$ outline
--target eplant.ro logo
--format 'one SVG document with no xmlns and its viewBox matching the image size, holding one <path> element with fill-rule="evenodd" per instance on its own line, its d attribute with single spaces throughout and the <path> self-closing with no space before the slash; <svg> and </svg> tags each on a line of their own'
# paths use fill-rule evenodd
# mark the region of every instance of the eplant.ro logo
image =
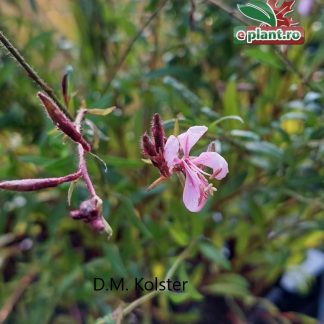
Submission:
<svg viewBox="0 0 324 324">
<path fill-rule="evenodd" d="M 258 26 L 239 26 L 234 29 L 234 40 L 235 44 L 303 44 L 305 40 L 304 31 L 303 27 L 297 27 L 298 23 L 294 22 L 292 17 L 287 16 L 293 11 L 295 0 L 283 0 L 281 6 L 278 0 L 266 0 L 266 2 L 261 0 L 253 0 L 246 4 L 237 5 L 239 11 L 245 16 L 262 24 Z"/>
</svg>

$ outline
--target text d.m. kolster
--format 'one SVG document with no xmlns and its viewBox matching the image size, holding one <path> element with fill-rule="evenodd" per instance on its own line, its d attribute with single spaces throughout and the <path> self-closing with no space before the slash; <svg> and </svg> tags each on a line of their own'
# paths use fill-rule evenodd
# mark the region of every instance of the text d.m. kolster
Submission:
<svg viewBox="0 0 324 324">
<path fill-rule="evenodd" d="M 137 291 L 149 292 L 152 291 L 168 291 L 183 292 L 187 289 L 188 281 L 181 281 L 168 279 L 166 280 L 160 280 L 156 277 L 149 280 L 143 277 L 131 279 L 119 278 L 110 278 L 94 277 L 93 280 L 93 286 L 95 291 L 99 291 L 103 290 L 110 291 L 126 291 L 134 289 Z"/>
</svg>

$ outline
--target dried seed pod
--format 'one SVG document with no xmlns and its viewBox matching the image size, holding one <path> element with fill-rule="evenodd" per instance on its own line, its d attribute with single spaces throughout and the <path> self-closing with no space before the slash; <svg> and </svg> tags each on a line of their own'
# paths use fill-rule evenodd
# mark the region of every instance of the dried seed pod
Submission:
<svg viewBox="0 0 324 324">
<path fill-rule="evenodd" d="M 31 191 L 35 191 L 47 188 L 55 187 L 63 183 L 73 181 L 77 179 L 81 176 L 81 171 L 61 177 L 53 178 L 30 179 L 15 180 L 7 181 L 0 182 L 0 189 L 14 191 L 22 192 Z"/>
<path fill-rule="evenodd" d="M 41 92 L 38 92 L 38 96 L 45 108 L 49 116 L 57 127 L 74 141 L 82 145 L 82 146 L 86 152 L 91 151 L 91 147 L 89 143 L 85 140 L 81 134 L 76 128 L 72 121 L 69 120 L 65 115 L 57 106 L 51 98 Z"/>
</svg>

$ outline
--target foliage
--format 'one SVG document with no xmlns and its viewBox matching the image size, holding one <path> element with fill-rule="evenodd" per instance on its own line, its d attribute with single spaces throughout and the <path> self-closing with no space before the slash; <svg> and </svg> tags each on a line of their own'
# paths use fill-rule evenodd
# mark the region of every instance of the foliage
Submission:
<svg viewBox="0 0 324 324">
<path fill-rule="evenodd" d="M 121 305 L 135 300 L 142 295 L 133 289 L 123 292 L 93 291 L 93 277 L 163 278 L 179 254 L 192 242 L 196 242 L 187 259 L 180 264 L 173 278 L 190 281 L 190 288 L 184 294 L 162 293 L 133 312 L 130 317 L 140 322 L 156 321 L 178 323 L 196 322 L 204 317 L 204 301 L 213 296 L 221 296 L 229 306 L 234 317 L 241 318 L 257 303 L 264 303 L 262 297 L 286 269 L 302 260 L 308 247 L 323 247 L 324 212 L 323 123 L 323 12 L 316 11 L 313 16 L 303 18 L 301 24 L 306 30 L 306 45 L 283 48 L 283 55 L 293 64 L 294 70 L 269 46 L 244 47 L 233 45 L 232 32 L 236 22 L 212 4 L 196 0 L 194 9 L 189 1 L 117 1 L 89 0 L 48 2 L 39 0 L 27 1 L 3 1 L 0 5 L 0 26 L 22 51 L 27 59 L 59 94 L 63 73 L 69 69 L 72 100 L 69 113 L 74 114 L 83 98 L 89 108 L 119 107 L 106 117 L 93 115 L 89 117 L 98 128 L 84 127 L 84 135 L 92 141 L 96 153 L 108 166 L 108 173 L 96 158 L 88 156 L 89 170 L 103 203 L 103 212 L 115 233 L 110 241 L 70 218 L 67 203 L 68 184 L 44 191 L 22 194 L 0 191 L 0 264 L 1 270 L 0 306 L 10 301 L 28 276 L 33 275 L 31 281 L 8 318 L 9 322 L 48 323 L 93 322 L 102 316 L 108 316 Z M 0 179 L 54 177 L 71 173 L 77 162 L 74 146 L 55 130 L 44 114 L 36 96 L 37 88 L 8 55 L 1 50 L 0 63 Z M 144 162 L 139 143 L 140 136 L 149 129 L 152 115 L 157 112 L 163 118 L 167 135 L 184 131 L 191 125 L 207 125 L 209 132 L 195 149 L 195 153 L 202 152 L 212 140 L 228 162 L 230 172 L 226 179 L 216 183 L 218 190 L 200 214 L 189 213 L 183 205 L 181 183 L 175 177 L 147 193 L 146 188 L 159 176 L 157 170 Z M 86 188 L 76 183 L 70 202 L 75 207 L 86 198 Z M 285 315 L 265 304 L 271 315 L 283 319 Z M 136 34 L 153 13 L 153 18 L 141 34 Z M 235 9 L 237 3 L 229 1 L 228 5 Z"/>
</svg>

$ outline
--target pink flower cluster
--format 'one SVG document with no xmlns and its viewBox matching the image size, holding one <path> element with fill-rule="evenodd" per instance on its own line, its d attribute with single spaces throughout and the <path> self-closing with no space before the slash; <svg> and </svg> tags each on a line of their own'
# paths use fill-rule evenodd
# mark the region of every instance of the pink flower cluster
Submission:
<svg viewBox="0 0 324 324">
<path fill-rule="evenodd" d="M 192 212 L 199 212 L 205 205 L 209 197 L 216 190 L 211 183 L 209 183 L 206 177 L 210 180 L 214 179 L 221 180 L 228 174 L 228 165 L 225 159 L 219 154 L 215 152 L 204 152 L 197 156 L 190 156 L 191 149 L 208 130 L 207 126 L 195 126 L 189 128 L 186 132 L 176 137 L 172 135 L 168 137 L 164 145 L 162 155 L 163 157 L 161 165 L 163 165 L 163 174 L 161 171 L 161 166 L 155 162 L 153 164 L 160 169 L 161 176 L 164 177 L 171 175 L 176 172 L 181 172 L 185 177 L 185 184 L 183 194 L 183 201 L 187 209 Z M 143 146 L 144 154 L 152 160 L 152 159 L 143 140 Z M 207 174 L 205 167 L 209 168 L 213 171 Z M 165 172 L 165 163 L 168 168 Z"/>
</svg>

